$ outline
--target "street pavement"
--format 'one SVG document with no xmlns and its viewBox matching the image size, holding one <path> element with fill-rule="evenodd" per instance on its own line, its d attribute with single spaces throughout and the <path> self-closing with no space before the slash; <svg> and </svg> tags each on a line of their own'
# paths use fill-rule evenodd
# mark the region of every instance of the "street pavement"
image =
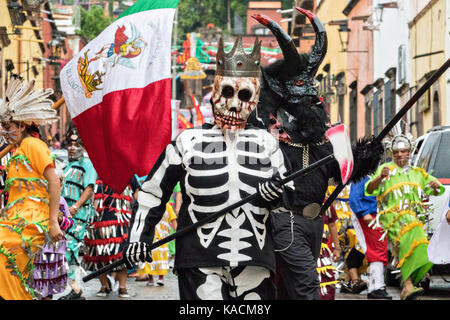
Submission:
<svg viewBox="0 0 450 320">
<path fill-rule="evenodd" d="M 122 298 L 118 296 L 118 292 L 112 292 L 108 297 L 97 297 L 96 294 L 100 288 L 100 281 L 97 279 L 93 279 L 85 283 L 82 283 L 83 296 L 88 300 L 179 300 L 178 285 L 177 277 L 173 273 L 171 268 L 165 278 L 163 286 L 156 285 L 157 278 L 155 277 L 154 286 L 147 286 L 147 282 L 137 281 L 133 278 L 127 278 L 127 290 L 130 295 L 130 298 Z M 59 295 L 55 296 L 55 299 L 70 292 L 69 287 L 65 292 Z"/>
<path fill-rule="evenodd" d="M 417 300 L 450 300 L 450 283 L 445 281 L 441 276 L 432 276 L 429 289 L 426 294 L 417 298 Z M 367 289 L 359 294 L 354 294 L 340 293 L 337 288 L 336 300 L 367 300 Z M 400 288 L 398 287 L 388 286 L 386 289 L 389 294 L 393 297 L 393 300 L 400 300 Z M 446 279 L 450 280 L 450 276 L 447 276 Z"/>
<path fill-rule="evenodd" d="M 177 277 L 173 273 L 171 269 L 165 279 L 164 287 L 156 285 L 156 280 L 154 286 L 147 286 L 145 282 L 135 281 L 135 278 L 127 278 L 127 288 L 131 298 L 123 298 L 119 297 L 117 292 L 112 292 L 108 297 L 97 297 L 96 294 L 100 287 L 99 279 L 94 279 L 86 283 L 82 283 L 83 293 L 87 300 L 179 300 L 178 286 Z M 424 296 L 420 296 L 417 300 L 450 300 L 450 281 L 450 275 L 444 279 L 440 276 L 432 276 L 429 290 Z M 340 293 L 339 287 L 336 291 L 336 300 L 367 300 L 367 292 L 366 290 L 358 294 L 348 294 Z M 393 300 L 400 300 L 400 289 L 397 287 L 387 287 L 388 293 L 393 296 Z M 71 290 L 68 288 L 64 293 L 55 296 L 55 299 L 68 293 Z M 365 279 L 364 275 L 362 278 Z"/>
</svg>

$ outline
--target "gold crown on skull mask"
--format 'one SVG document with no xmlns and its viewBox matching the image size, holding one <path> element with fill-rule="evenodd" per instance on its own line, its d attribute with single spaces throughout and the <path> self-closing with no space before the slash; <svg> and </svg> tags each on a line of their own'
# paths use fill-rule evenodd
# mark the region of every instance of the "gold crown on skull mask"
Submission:
<svg viewBox="0 0 450 320">
<path fill-rule="evenodd" d="M 216 75 L 219 75 L 229 77 L 259 77 L 261 72 L 260 65 L 261 42 L 259 42 L 257 36 L 253 47 L 253 51 L 249 54 L 246 53 L 242 45 L 242 37 L 238 36 L 231 51 L 225 54 L 223 38 L 220 38 L 216 59 Z"/>
</svg>

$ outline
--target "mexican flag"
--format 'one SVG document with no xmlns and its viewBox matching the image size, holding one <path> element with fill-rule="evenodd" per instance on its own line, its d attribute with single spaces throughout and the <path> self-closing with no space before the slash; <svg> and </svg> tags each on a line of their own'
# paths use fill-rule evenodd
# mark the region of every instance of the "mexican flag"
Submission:
<svg viewBox="0 0 450 320">
<path fill-rule="evenodd" d="M 62 89 L 66 104 L 90 158 L 100 178 L 117 192 L 122 192 L 130 181 L 133 175 L 144 176 L 148 174 L 159 155 L 171 140 L 171 40 L 173 20 L 178 0 L 139 0 L 121 15 L 98 36 L 87 44 L 61 71 L 60 76 Z"/>
</svg>

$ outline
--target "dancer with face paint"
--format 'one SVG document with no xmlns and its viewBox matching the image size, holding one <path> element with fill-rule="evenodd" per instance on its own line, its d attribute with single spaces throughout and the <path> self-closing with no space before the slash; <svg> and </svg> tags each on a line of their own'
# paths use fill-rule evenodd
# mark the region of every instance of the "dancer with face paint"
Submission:
<svg viewBox="0 0 450 320">
<path fill-rule="evenodd" d="M 252 53 L 246 54 L 242 46 L 242 38 L 238 37 L 231 51 L 225 54 L 223 40 L 218 41 L 217 68 L 212 95 L 215 123 L 184 130 L 166 148 L 156 162 L 138 193 L 139 208 L 133 223 L 130 238 L 131 243 L 123 252 L 129 268 L 140 261 L 151 261 L 151 254 L 147 244 L 153 242 L 155 226 L 164 214 L 166 205 L 177 182 L 180 181 L 182 203 L 178 219 L 178 228 L 182 229 L 258 191 L 260 197 L 198 228 L 196 232 L 188 233 L 176 241 L 176 253 L 174 270 L 178 274 L 180 299 L 274 299 L 274 279 L 275 261 L 269 225 L 269 213 L 272 205 L 278 203 L 282 190 L 279 181 L 286 171 L 282 154 L 275 139 L 266 131 L 247 125 L 247 117 L 255 108 L 259 98 L 260 54 L 260 43 L 256 40 Z"/>
<path fill-rule="evenodd" d="M 16 149 L 6 166 L 7 174 L 6 186 L 4 192 L 8 192 L 8 201 L 0 216 L 0 299 L 11 300 L 30 300 L 35 297 L 33 287 L 33 274 L 34 268 L 33 261 L 39 248 L 50 243 L 55 243 L 62 240 L 63 236 L 58 220 L 58 215 L 60 199 L 59 192 L 60 185 L 49 150 L 45 142 L 38 138 L 38 125 L 54 122 L 59 119 L 52 107 L 53 103 L 48 97 L 54 92 L 50 89 L 34 91 L 35 80 L 25 81 L 12 77 L 5 92 L 5 100 L 0 100 L 0 118 L 3 134 L 7 142 Z"/>
<path fill-rule="evenodd" d="M 314 77 L 326 53 L 327 47 L 327 37 L 325 29 L 319 19 L 312 13 L 301 8 L 295 8 L 309 19 L 316 33 L 316 40 L 309 54 L 299 54 L 291 37 L 275 22 L 265 15 L 257 14 L 252 17 L 271 30 L 276 37 L 283 54 L 284 58 L 262 69 L 261 98 L 256 110 L 251 114 L 249 121 L 256 126 L 269 130 L 280 142 L 280 146 L 292 170 L 295 171 L 327 156 L 333 152 L 331 144 L 325 137 L 325 133 L 330 127 L 325 104 L 318 95 Z M 336 161 L 310 174 L 294 180 L 295 195 L 289 209 L 280 208 L 271 216 L 279 279 L 277 291 L 278 299 L 319 299 L 319 281 L 316 269 L 316 263 L 319 256 L 324 223 L 321 208 L 327 190 L 329 179 L 333 179 L 336 183 L 340 182 L 340 170 Z M 353 148 L 354 164 L 353 180 L 357 180 L 376 169 L 382 153 L 382 145 L 373 141 L 372 137 L 358 142 Z"/>
<path fill-rule="evenodd" d="M 67 237 L 67 246 L 66 257 L 69 267 L 68 275 L 70 279 L 70 285 L 72 289 L 68 294 L 60 298 L 60 300 L 84 300 L 80 286 L 81 268 L 81 253 L 85 248 L 84 239 L 87 227 L 94 217 L 95 211 L 91 203 L 91 199 L 94 193 L 94 186 L 97 179 L 97 174 L 90 160 L 82 156 L 84 151 L 81 139 L 78 134 L 76 128 L 69 128 L 66 136 L 69 164 L 64 168 L 65 178 L 64 187 L 61 194 L 67 201 L 71 215 L 74 221 L 74 225 L 69 229 Z"/>
<path fill-rule="evenodd" d="M 412 148 L 411 140 L 403 134 L 398 134 L 392 139 L 391 148 L 394 162 L 383 163 L 365 184 L 365 194 L 369 196 L 377 196 L 378 204 L 380 210 L 369 226 L 375 228 L 383 227 L 384 232 L 380 239 L 388 238 L 393 245 L 393 254 L 395 258 L 393 265 L 401 270 L 402 282 L 401 300 L 412 300 L 423 293 L 423 289 L 417 286 L 427 272 L 431 269 L 432 265 L 427 256 L 428 240 L 423 228 L 423 224 L 420 217 L 428 207 L 424 195 L 442 195 L 445 190 L 442 184 L 435 178 L 420 168 L 409 166 L 409 159 Z"/>
</svg>

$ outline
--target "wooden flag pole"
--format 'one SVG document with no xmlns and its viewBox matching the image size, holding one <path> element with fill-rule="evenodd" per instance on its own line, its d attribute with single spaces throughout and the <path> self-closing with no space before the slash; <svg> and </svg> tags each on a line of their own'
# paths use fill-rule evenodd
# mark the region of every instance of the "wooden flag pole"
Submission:
<svg viewBox="0 0 450 320">
<path fill-rule="evenodd" d="M 65 103 L 65 101 L 64 96 L 61 98 L 53 104 L 52 109 L 58 110 L 61 106 L 61 105 Z"/>
<path fill-rule="evenodd" d="M 7 147 L 0 152 L 0 159 L 4 157 L 4 156 L 10 152 L 13 147 L 12 145 L 8 145 Z"/>
</svg>

